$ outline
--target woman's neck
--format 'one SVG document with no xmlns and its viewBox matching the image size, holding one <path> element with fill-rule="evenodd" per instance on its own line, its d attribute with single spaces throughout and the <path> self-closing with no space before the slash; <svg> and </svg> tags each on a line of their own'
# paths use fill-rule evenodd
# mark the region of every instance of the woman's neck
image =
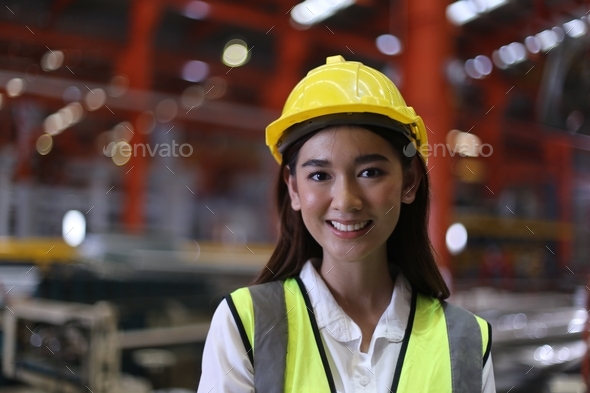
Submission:
<svg viewBox="0 0 590 393">
<path fill-rule="evenodd" d="M 351 262 L 334 261 L 329 258 L 324 257 L 321 266 L 318 271 L 337 302 L 345 311 L 354 314 L 361 311 L 381 314 L 390 302 L 394 286 L 394 279 L 391 275 L 386 256 L 383 257 Z"/>
</svg>

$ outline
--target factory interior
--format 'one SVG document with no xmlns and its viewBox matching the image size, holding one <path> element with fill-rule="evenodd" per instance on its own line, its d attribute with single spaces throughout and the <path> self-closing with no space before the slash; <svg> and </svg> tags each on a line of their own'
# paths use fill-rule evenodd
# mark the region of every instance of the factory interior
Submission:
<svg viewBox="0 0 590 393">
<path fill-rule="evenodd" d="M 265 143 L 265 128 L 279 117 L 290 91 L 311 70 L 335 55 L 370 66 L 390 78 L 426 124 L 431 152 L 428 162 L 431 196 L 429 235 L 451 292 L 450 301 L 484 318 L 491 324 L 494 377 L 497 393 L 584 393 L 590 385 L 590 129 L 590 0 L 1 0 L 0 9 L 0 393 L 195 393 L 201 376 L 203 350 L 212 315 L 225 294 L 249 284 L 268 261 L 279 237 L 273 184 L 279 168 Z"/>
</svg>

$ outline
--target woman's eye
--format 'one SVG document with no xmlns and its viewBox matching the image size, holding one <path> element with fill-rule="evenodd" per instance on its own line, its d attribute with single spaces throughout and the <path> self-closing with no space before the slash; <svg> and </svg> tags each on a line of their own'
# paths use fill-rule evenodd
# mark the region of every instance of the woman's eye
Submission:
<svg viewBox="0 0 590 393">
<path fill-rule="evenodd" d="M 328 179 L 329 177 L 329 175 L 327 173 L 323 172 L 313 172 L 315 173 L 311 173 L 308 177 L 308 179 L 311 179 L 317 181 L 323 181 Z"/>
<path fill-rule="evenodd" d="M 382 171 L 376 168 L 370 168 L 361 172 L 361 176 L 364 177 L 376 177 L 382 174 Z"/>
</svg>

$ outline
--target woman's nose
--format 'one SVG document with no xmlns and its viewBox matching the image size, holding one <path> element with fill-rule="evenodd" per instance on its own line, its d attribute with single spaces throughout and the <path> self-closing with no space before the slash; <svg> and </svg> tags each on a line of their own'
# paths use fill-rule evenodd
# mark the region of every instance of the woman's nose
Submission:
<svg viewBox="0 0 590 393">
<path fill-rule="evenodd" d="M 346 211 L 361 210 L 363 205 L 358 186 L 355 182 L 346 180 L 336 181 L 336 183 L 333 191 L 332 206 L 335 210 Z"/>
</svg>

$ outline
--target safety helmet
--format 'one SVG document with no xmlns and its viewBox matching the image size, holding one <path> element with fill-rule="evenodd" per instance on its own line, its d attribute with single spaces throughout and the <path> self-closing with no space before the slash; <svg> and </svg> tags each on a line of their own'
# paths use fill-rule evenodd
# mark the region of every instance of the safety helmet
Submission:
<svg viewBox="0 0 590 393">
<path fill-rule="evenodd" d="M 406 136 L 415 149 L 412 153 L 418 152 L 426 165 L 427 159 L 420 149 L 428 143 L 426 129 L 421 117 L 417 115 L 412 107 L 407 106 L 399 91 L 392 81 L 380 72 L 359 62 L 346 61 L 341 55 L 327 57 L 326 64 L 311 70 L 294 88 L 287 99 L 280 117 L 266 128 L 266 143 L 277 162 L 281 165 L 283 153 L 289 145 L 309 133 L 331 125 L 344 125 L 375 126 L 390 129 L 394 132 L 399 132 Z"/>
</svg>

